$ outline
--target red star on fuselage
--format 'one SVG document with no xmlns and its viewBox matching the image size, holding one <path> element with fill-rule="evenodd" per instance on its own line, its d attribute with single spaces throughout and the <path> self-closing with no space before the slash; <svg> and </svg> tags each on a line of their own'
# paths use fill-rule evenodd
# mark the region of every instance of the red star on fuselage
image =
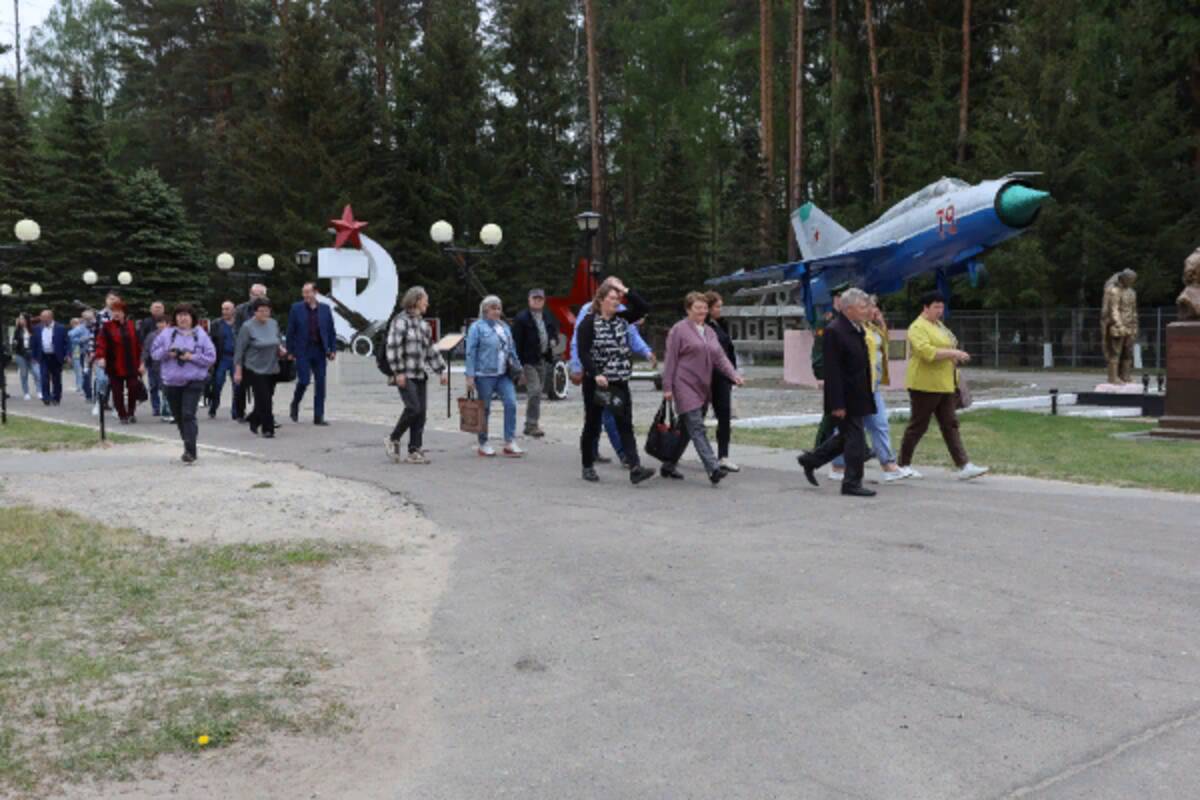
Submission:
<svg viewBox="0 0 1200 800">
<path fill-rule="evenodd" d="M 362 248 L 360 232 L 370 223 L 355 221 L 351 207 L 348 203 L 344 208 L 341 218 L 330 220 L 337 232 L 334 248 L 340 249 L 348 243 L 357 248 Z"/>
</svg>

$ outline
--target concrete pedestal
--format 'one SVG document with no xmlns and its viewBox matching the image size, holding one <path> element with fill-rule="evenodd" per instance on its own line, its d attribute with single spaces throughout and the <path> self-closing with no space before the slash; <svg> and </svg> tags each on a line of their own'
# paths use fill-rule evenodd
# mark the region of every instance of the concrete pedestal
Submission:
<svg viewBox="0 0 1200 800">
<path fill-rule="evenodd" d="M 1159 420 L 1159 426 L 1150 433 L 1157 437 L 1193 439 L 1200 442 L 1200 322 L 1176 322 L 1167 326 L 1166 338 L 1167 356 L 1167 377 L 1165 413 Z"/>
</svg>

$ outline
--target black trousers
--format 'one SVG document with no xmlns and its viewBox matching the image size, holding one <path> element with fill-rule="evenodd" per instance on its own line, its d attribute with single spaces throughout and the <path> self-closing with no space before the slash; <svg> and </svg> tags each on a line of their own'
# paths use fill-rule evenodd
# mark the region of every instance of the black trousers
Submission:
<svg viewBox="0 0 1200 800">
<path fill-rule="evenodd" d="M 275 375 L 259 373 L 243 368 L 243 384 L 253 395 L 253 408 L 248 417 L 248 421 L 253 428 L 260 428 L 264 431 L 273 431 L 276 427 L 273 411 L 273 396 L 276 380 Z"/>
<path fill-rule="evenodd" d="M 863 478 L 866 453 L 866 442 L 862 417 L 848 416 L 840 420 L 834 420 L 837 426 L 837 432 L 828 438 L 819 446 L 805 457 L 806 462 L 818 468 L 832 461 L 839 455 L 844 455 L 846 464 L 842 487 L 861 487 Z"/>
<path fill-rule="evenodd" d="M 723 459 L 728 457 L 731 434 L 732 394 L 733 384 L 724 375 L 714 374 L 711 387 L 711 405 L 717 421 L 717 432 L 718 458 Z"/>
<path fill-rule="evenodd" d="M 427 379 L 416 380 L 408 377 L 403 387 L 397 387 L 404 404 L 404 410 L 393 430 L 390 438 L 398 443 L 406 431 L 409 433 L 408 451 L 412 453 L 422 449 L 423 441 L 423 433 L 427 418 Z"/>
<path fill-rule="evenodd" d="M 196 455 L 196 444 L 198 436 L 198 425 L 196 419 L 197 408 L 205 385 L 205 381 L 194 381 L 181 386 L 165 386 L 164 391 L 169 408 L 174 418 L 186 451 L 192 455 Z"/>
<path fill-rule="evenodd" d="M 580 441 L 583 468 L 590 468 L 594 465 L 600 435 L 603 428 L 603 416 L 605 408 L 595 403 L 596 382 L 591 376 L 585 376 L 582 385 L 582 392 L 585 412 L 584 425 Z M 609 381 L 608 390 L 614 398 L 620 398 L 623 407 L 620 413 L 614 410 L 613 414 L 620 436 L 625 462 L 633 467 L 640 465 L 637 445 L 633 429 L 631 399 L 628 383 L 621 381 Z"/>
</svg>

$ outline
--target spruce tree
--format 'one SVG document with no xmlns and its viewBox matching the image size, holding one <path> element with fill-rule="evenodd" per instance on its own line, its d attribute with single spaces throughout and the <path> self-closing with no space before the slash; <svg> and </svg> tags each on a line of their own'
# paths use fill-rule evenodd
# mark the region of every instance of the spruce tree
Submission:
<svg viewBox="0 0 1200 800">
<path fill-rule="evenodd" d="M 631 287 L 643 293 L 661 315 L 655 319 L 655 326 L 671 324 L 681 315 L 683 296 L 690 290 L 702 290 L 707 274 L 704 263 L 705 226 L 699 212 L 698 191 L 684 156 L 681 132 L 673 126 L 661 146 L 659 168 L 648 186 L 638 219 L 630 235 L 633 254 L 626 269 Z"/>
<path fill-rule="evenodd" d="M 0 83 L 0 142 L 4 143 L 0 150 L 0 244 L 9 244 L 13 239 L 13 228 L 20 219 L 29 218 L 44 224 L 41 191 L 44 185 L 43 163 L 35 151 L 25 110 L 11 85 Z M 30 283 L 41 281 L 45 271 L 37 265 L 43 245 L 40 241 L 20 255 L 8 257 L 0 281 L 8 283 L 18 291 L 24 291 Z"/>
<path fill-rule="evenodd" d="M 89 293 L 80 276 L 89 268 L 112 280 L 123 269 L 121 233 L 126 230 L 126 217 L 114 174 L 109 166 L 107 141 L 81 79 L 77 76 L 71 80 L 70 95 L 52 119 L 47 135 L 48 155 L 48 176 L 44 218 L 41 222 L 44 242 L 39 260 L 44 267 L 43 286 L 49 299 L 60 305 Z M 149 276 L 134 274 L 135 286 L 127 292 L 134 301 L 146 299 L 139 283 Z M 87 300 L 94 303 L 99 299 L 88 295 Z"/>
<path fill-rule="evenodd" d="M 737 155 L 722 196 L 721 207 L 721 234 L 716 266 L 719 275 L 766 265 L 772 254 L 763 247 L 759 231 L 762 205 L 766 199 L 764 189 L 766 172 L 761 153 L 759 137 L 755 125 L 746 125 L 739 136 Z"/>
<path fill-rule="evenodd" d="M 135 276 L 140 294 L 148 293 L 170 305 L 184 301 L 201 304 L 209 276 L 205 274 L 206 263 L 197 233 L 188 222 L 179 193 L 164 182 L 154 169 L 140 169 L 124 180 L 121 188 L 125 207 L 128 214 L 121 249 L 124 255 L 122 268 L 129 271 Z"/>
</svg>

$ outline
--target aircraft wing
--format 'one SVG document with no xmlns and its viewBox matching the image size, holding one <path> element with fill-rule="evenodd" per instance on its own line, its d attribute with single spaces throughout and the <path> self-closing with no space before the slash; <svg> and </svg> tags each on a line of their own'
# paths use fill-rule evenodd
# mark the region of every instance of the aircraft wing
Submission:
<svg viewBox="0 0 1200 800">
<path fill-rule="evenodd" d="M 810 280 L 824 272 L 832 270 L 849 273 L 843 278 L 854 284 L 861 284 L 871 271 L 887 262 L 896 252 L 899 246 L 897 242 L 892 241 L 882 245 L 828 256 L 812 260 L 775 265 L 749 270 L 741 270 L 732 274 L 711 279 L 706 282 L 709 286 L 721 286 L 768 283 L 802 279 Z"/>
<path fill-rule="evenodd" d="M 705 285 L 714 286 L 722 286 L 776 282 L 796 277 L 793 271 L 803 272 L 803 262 L 797 262 L 793 264 L 781 264 L 749 270 L 740 270 L 736 273 L 707 280 Z"/>
</svg>

